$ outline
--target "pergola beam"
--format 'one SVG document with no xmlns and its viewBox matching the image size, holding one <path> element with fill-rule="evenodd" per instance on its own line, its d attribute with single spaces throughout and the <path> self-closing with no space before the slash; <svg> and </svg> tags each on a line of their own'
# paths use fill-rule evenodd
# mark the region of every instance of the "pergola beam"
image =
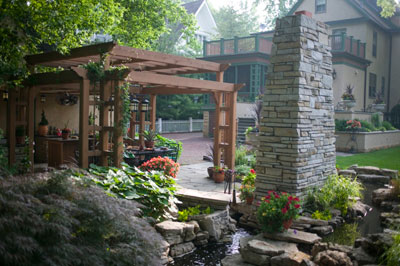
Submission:
<svg viewBox="0 0 400 266">
<path fill-rule="evenodd" d="M 148 72 L 131 71 L 127 79 L 128 82 L 141 84 L 142 83 L 157 85 L 169 85 L 175 87 L 186 87 L 191 89 L 195 89 L 204 90 L 204 92 L 231 92 L 235 91 L 235 84 L 196 79 L 183 77 L 162 75 Z"/>
<path fill-rule="evenodd" d="M 201 94 L 208 93 L 210 92 L 199 89 L 189 89 L 187 88 L 183 89 L 160 86 L 156 86 L 158 87 L 147 87 L 142 89 L 141 92 L 143 94 L 149 94 L 164 95 L 183 94 Z"/>
</svg>

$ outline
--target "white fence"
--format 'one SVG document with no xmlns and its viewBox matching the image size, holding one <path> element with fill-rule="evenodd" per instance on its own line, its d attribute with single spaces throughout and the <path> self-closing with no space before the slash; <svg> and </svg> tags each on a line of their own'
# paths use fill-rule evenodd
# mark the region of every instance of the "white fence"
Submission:
<svg viewBox="0 0 400 266">
<path fill-rule="evenodd" d="M 203 128 L 203 119 L 195 119 L 189 118 L 189 120 L 162 120 L 160 117 L 156 123 L 156 131 L 159 133 L 167 133 L 182 132 L 180 133 L 189 132 L 201 132 Z"/>
</svg>

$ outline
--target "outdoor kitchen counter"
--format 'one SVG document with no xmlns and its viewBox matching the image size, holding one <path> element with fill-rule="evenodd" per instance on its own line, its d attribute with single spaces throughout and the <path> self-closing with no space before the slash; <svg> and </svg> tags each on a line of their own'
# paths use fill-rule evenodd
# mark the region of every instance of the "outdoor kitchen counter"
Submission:
<svg viewBox="0 0 400 266">
<path fill-rule="evenodd" d="M 69 138 L 70 139 L 54 138 L 47 138 L 48 146 L 48 165 L 52 167 L 58 167 L 62 164 L 71 163 L 76 163 L 77 161 L 76 155 L 79 148 L 79 139 L 75 139 Z"/>
</svg>

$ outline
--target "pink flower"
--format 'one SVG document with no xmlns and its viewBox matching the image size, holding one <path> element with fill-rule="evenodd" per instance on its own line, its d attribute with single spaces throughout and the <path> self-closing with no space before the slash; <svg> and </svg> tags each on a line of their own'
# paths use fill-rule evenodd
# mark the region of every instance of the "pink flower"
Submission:
<svg viewBox="0 0 400 266">
<path fill-rule="evenodd" d="M 295 204 L 294 206 L 296 209 L 300 208 L 300 205 L 299 204 Z"/>
<path fill-rule="evenodd" d="M 255 174 L 255 170 L 253 169 L 251 169 L 250 172 L 251 174 Z"/>
<path fill-rule="evenodd" d="M 298 197 L 295 197 L 293 200 L 297 202 L 299 202 L 300 201 Z"/>
<path fill-rule="evenodd" d="M 279 199 L 281 197 L 277 194 L 274 195 L 276 199 Z"/>
<path fill-rule="evenodd" d="M 284 215 L 287 211 L 287 208 L 282 208 L 282 210 L 281 210 Z"/>
</svg>

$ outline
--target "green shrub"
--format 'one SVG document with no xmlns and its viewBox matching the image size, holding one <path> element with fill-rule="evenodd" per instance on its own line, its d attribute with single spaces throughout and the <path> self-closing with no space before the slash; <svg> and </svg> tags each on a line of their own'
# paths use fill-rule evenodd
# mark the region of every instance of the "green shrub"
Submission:
<svg viewBox="0 0 400 266">
<path fill-rule="evenodd" d="M 387 121 L 383 121 L 382 124 L 383 127 L 387 130 L 396 130 L 396 128 L 392 126 L 392 125 L 391 123 Z"/>
<path fill-rule="evenodd" d="M 325 212 L 331 208 L 335 208 L 341 211 L 342 215 L 346 215 L 348 207 L 350 207 L 355 201 L 354 197 L 362 197 L 361 191 L 363 188 L 361 184 L 357 181 L 358 180 L 336 175 L 333 175 L 328 177 L 323 187 L 319 189 L 313 188 L 307 195 L 305 199 L 304 208 L 305 209 L 311 212 L 319 211 L 321 212 Z"/>
<path fill-rule="evenodd" d="M 111 167 L 102 167 L 94 165 L 90 165 L 89 171 L 92 175 L 91 177 L 94 182 L 108 192 L 111 192 L 119 197 L 130 200 L 135 200 L 144 205 L 142 208 L 145 216 L 150 216 L 157 219 L 162 219 L 166 209 L 167 210 L 171 207 L 169 203 L 171 201 L 177 203 L 178 201 L 175 196 L 176 184 L 174 179 L 163 175 L 161 172 L 154 171 L 150 172 L 145 171 L 143 172 L 136 168 L 133 168 L 124 163 L 122 169 Z"/>
<path fill-rule="evenodd" d="M 362 129 L 367 129 L 363 131 L 365 131 L 369 132 L 378 130 L 374 127 L 374 125 L 367 121 L 363 120 L 359 121 L 361 122 Z"/>
<path fill-rule="evenodd" d="M 163 238 L 146 222 L 142 219 L 137 217 L 141 213 L 137 203 L 110 197 L 101 189 L 82 180 L 73 180 L 69 172 L 62 172 L 49 177 L 25 176 L 7 177 L 0 181 L 0 265 L 148 265 L 160 265 L 161 250 L 158 244 Z"/>
<path fill-rule="evenodd" d="M 250 171 L 251 167 L 248 165 L 239 165 L 235 166 L 235 171 L 237 176 L 243 176 L 248 175 L 246 174 Z"/>
<path fill-rule="evenodd" d="M 379 113 L 375 113 L 371 115 L 371 122 L 375 128 L 380 128 L 382 125 L 382 123 L 380 119 L 380 115 Z"/>
<path fill-rule="evenodd" d="M 194 207 L 188 207 L 188 208 L 178 212 L 178 221 L 182 222 L 186 222 L 189 218 L 191 216 L 193 216 L 203 214 L 210 214 L 214 212 L 214 210 L 208 206 L 206 209 L 202 210 L 200 209 L 200 205 L 198 205 Z"/>
<path fill-rule="evenodd" d="M 235 165 L 248 165 L 248 156 L 247 158 L 248 151 L 246 147 L 247 146 L 242 145 L 240 146 L 238 146 L 235 152 Z"/>
<path fill-rule="evenodd" d="M 383 260 L 383 264 L 389 266 L 398 266 L 400 262 L 400 234 L 397 234 L 393 236 L 393 242 L 392 246 L 385 251 L 382 257 Z"/>
<path fill-rule="evenodd" d="M 331 219 L 332 217 L 331 213 L 330 213 L 329 209 L 324 210 L 326 211 L 321 212 L 318 210 L 317 210 L 313 213 L 312 214 L 312 218 L 314 219 L 323 220 L 327 220 L 327 221 Z"/>
<path fill-rule="evenodd" d="M 155 146 L 158 147 L 167 147 L 173 149 L 177 149 L 178 152 L 176 160 L 177 161 L 180 157 L 182 153 L 183 149 L 182 142 L 173 139 L 169 139 L 160 135 L 157 135 L 156 137 L 156 141 Z"/>
<path fill-rule="evenodd" d="M 335 119 L 335 131 L 346 131 L 346 126 L 347 126 L 346 122 L 348 121 L 344 120 Z"/>
</svg>

